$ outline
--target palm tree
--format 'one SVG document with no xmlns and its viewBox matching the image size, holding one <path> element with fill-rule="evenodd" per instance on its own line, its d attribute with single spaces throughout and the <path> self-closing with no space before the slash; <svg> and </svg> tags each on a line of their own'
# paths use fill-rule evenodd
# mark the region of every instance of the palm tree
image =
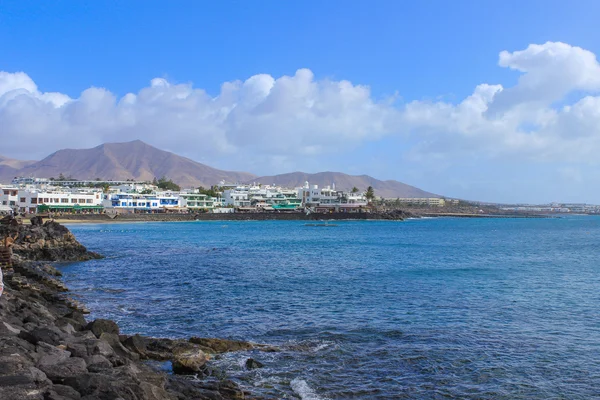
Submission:
<svg viewBox="0 0 600 400">
<path fill-rule="evenodd" d="M 375 193 L 374 190 L 372 186 L 369 186 L 366 191 L 365 196 L 370 203 L 375 197 Z"/>
</svg>

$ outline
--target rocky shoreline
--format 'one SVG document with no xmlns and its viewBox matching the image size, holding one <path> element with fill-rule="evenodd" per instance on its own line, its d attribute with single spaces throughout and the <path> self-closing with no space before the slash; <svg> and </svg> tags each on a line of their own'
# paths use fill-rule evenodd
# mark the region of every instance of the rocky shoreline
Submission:
<svg viewBox="0 0 600 400">
<path fill-rule="evenodd" d="M 99 319 L 89 322 L 84 318 L 85 306 L 70 298 L 68 290 L 60 278 L 60 270 L 43 261 L 80 261 L 102 257 L 89 251 L 74 238 L 67 228 L 54 222 L 33 219 L 31 226 L 11 222 L 0 224 L 0 239 L 10 235 L 16 236 L 11 266 L 2 266 L 5 288 L 0 300 L 0 399 L 7 400 L 35 399 L 54 400 L 115 400 L 252 399 L 259 399 L 241 388 L 221 372 L 212 368 L 210 360 L 221 353 L 246 350 L 278 351 L 273 347 L 246 342 L 210 338 L 170 339 L 121 334 L 118 325 L 111 320 Z M 261 363 L 249 358 L 246 363 L 247 368 L 261 368 Z M 172 367 L 166 372 L 152 365 L 161 362 Z"/>
</svg>

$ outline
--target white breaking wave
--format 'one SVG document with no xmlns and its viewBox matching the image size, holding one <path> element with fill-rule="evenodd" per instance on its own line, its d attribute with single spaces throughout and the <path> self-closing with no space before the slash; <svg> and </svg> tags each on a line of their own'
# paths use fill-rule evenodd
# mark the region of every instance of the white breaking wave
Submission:
<svg viewBox="0 0 600 400">
<path fill-rule="evenodd" d="M 290 383 L 292 390 L 299 396 L 301 400 L 326 400 L 326 398 L 318 396 L 312 388 L 308 385 L 306 381 L 298 378 L 294 378 Z"/>
</svg>

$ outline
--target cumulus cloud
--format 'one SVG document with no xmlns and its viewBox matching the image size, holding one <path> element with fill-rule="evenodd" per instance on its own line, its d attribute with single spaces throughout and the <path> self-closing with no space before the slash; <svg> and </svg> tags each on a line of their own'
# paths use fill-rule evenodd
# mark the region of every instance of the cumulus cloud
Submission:
<svg viewBox="0 0 600 400">
<path fill-rule="evenodd" d="M 190 83 L 176 83 L 155 77 L 147 87 L 119 98 L 107 89 L 91 87 L 74 99 L 60 93 L 43 93 L 25 72 L 0 72 L 0 133 L 3 138 L 14 137 L 20 140 L 4 142 L 2 152 L 9 156 L 30 153 L 39 157 L 62 147 L 86 147 L 108 142 L 142 139 L 152 144 L 204 160 L 233 154 L 237 160 L 263 156 L 277 164 L 301 169 L 306 158 L 342 152 L 388 136 L 397 136 L 406 139 L 405 157 L 414 160 L 459 158 L 466 155 L 491 158 L 514 157 L 535 160 L 595 163 L 600 149 L 600 86 L 600 66 L 594 54 L 584 49 L 559 42 L 532 44 L 522 51 L 500 52 L 498 66 L 518 71 L 520 76 L 516 85 L 508 87 L 492 83 L 483 83 L 475 87 L 471 95 L 457 103 L 414 101 L 401 104 L 373 97 L 369 87 L 342 80 L 317 79 L 309 69 L 300 69 L 292 76 L 273 77 L 267 74 L 254 75 L 243 81 L 224 82 L 218 95 L 211 95 Z"/>
</svg>

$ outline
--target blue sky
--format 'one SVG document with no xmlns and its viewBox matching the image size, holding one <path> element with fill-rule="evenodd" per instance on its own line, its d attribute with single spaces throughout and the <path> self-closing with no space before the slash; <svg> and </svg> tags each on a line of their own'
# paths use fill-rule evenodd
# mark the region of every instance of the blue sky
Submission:
<svg viewBox="0 0 600 400">
<path fill-rule="evenodd" d="M 575 201 L 600 203 L 600 189 L 592 188 L 600 175 L 594 154 L 600 132 L 594 130 L 596 104 L 580 104 L 584 112 L 560 111 L 598 93 L 595 58 L 600 51 L 600 36 L 596 35 L 600 3 L 595 1 L 562 2 L 554 1 L 431 1 L 425 2 L 391 1 L 363 2 L 354 1 L 160 2 L 155 1 L 97 2 L 60 1 L 56 2 L 4 1 L 0 5 L 0 70 L 6 73 L 0 81 L 0 100 L 0 136 L 18 134 L 26 140 L 0 148 L 1 155 L 19 158 L 40 158 L 62 147 L 88 147 L 107 141 L 140 139 L 219 168 L 245 170 L 259 174 L 328 170 L 371 174 L 382 179 L 395 179 L 449 196 L 491 201 L 522 202 Z M 494 86 L 481 99 L 486 110 L 458 106 L 483 84 Z M 499 65 L 499 53 L 508 52 L 505 65 Z M 223 84 L 231 82 L 234 88 L 224 93 Z M 592 74 L 584 83 L 576 77 Z M 527 83 L 518 81 L 525 75 L 531 76 Z M 25 102 L 26 95 L 37 103 Z"/>
</svg>

